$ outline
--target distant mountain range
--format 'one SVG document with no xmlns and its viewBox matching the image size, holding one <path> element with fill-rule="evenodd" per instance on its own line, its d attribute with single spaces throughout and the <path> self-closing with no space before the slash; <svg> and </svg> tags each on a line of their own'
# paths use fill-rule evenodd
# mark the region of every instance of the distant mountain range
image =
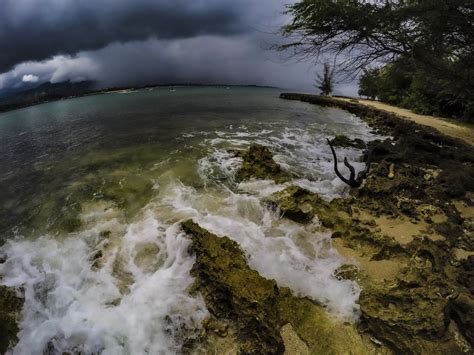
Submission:
<svg viewBox="0 0 474 355">
<path fill-rule="evenodd" d="M 2 112 L 56 100 L 73 97 L 81 96 L 93 92 L 96 85 L 96 83 L 92 81 L 85 81 L 77 83 L 66 82 L 53 84 L 51 83 L 45 83 L 35 88 L 22 91 L 9 90 L 9 91 L 4 90 L 0 92 L 0 112 Z"/>
</svg>

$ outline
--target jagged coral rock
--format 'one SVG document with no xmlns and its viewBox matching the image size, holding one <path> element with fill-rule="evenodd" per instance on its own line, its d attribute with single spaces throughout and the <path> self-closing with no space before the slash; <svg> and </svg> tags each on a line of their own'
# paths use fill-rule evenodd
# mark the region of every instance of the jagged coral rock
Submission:
<svg viewBox="0 0 474 355">
<path fill-rule="evenodd" d="M 459 273 L 457 279 L 459 283 L 467 288 L 471 294 L 472 295 L 474 295 L 474 255 L 470 255 L 462 262 L 460 266 L 458 271 Z"/>
<path fill-rule="evenodd" d="M 294 296 L 289 288 L 278 288 L 274 280 L 265 279 L 248 266 L 244 254 L 237 244 L 228 238 L 215 236 L 190 220 L 181 224 L 183 229 L 192 239 L 190 250 L 197 258 L 191 274 L 196 278 L 192 291 L 201 293 L 212 316 L 219 320 L 206 322 L 211 333 L 210 338 L 215 337 L 216 322 L 220 333 L 223 324 L 227 325 L 231 322 L 229 329 L 237 328 L 237 338 L 239 353 L 250 354 L 281 354 L 284 349 L 280 329 L 290 323 L 296 334 L 308 347 L 311 354 L 338 354 L 348 352 L 355 354 L 363 354 L 372 353 L 374 349 L 363 341 L 353 324 L 330 321 L 323 307 L 306 298 Z M 216 351 L 215 347 L 210 347 Z"/>
<path fill-rule="evenodd" d="M 345 324 L 339 321 L 334 322 L 329 320 L 323 308 L 315 305 L 311 300 L 304 298 L 294 297 L 288 288 L 282 288 L 279 299 L 278 309 L 282 323 L 290 323 L 300 338 L 307 344 L 310 354 L 342 354 L 346 353 L 355 354 L 367 354 L 371 353 L 375 350 L 369 345 L 363 342 L 354 325 L 347 323 Z M 377 353 L 381 354 L 386 352 L 379 351 Z"/>
<path fill-rule="evenodd" d="M 274 161 L 272 152 L 267 147 L 256 144 L 252 144 L 246 151 L 233 151 L 236 155 L 242 158 L 243 162 L 241 167 L 237 173 L 236 177 L 238 181 L 243 181 L 251 179 L 271 179 L 278 183 L 283 183 L 289 181 L 290 177 L 290 174 L 286 172 Z"/>
<path fill-rule="evenodd" d="M 303 223 L 311 221 L 316 214 L 318 205 L 325 202 L 315 194 L 308 194 L 307 191 L 297 186 L 291 186 L 281 191 L 276 193 L 268 198 L 267 202 L 275 207 L 277 207 L 284 216 L 295 221 Z"/>
<path fill-rule="evenodd" d="M 452 315 L 456 320 L 460 328 L 464 331 L 464 335 L 471 345 L 474 344 L 474 299 L 467 294 L 460 294 L 452 303 L 451 311 Z"/>
<path fill-rule="evenodd" d="M 405 353 L 421 353 L 430 349 L 434 349 L 446 341 L 446 347 L 455 350 L 459 350 L 453 341 L 449 342 L 447 331 L 447 320 L 446 314 L 449 304 L 449 284 L 444 281 L 440 274 L 432 273 L 430 263 L 421 258 L 418 265 L 406 268 L 400 273 L 395 281 L 389 281 L 379 284 L 366 280 L 360 299 L 361 311 L 366 324 L 373 334 L 383 341 L 389 344 L 397 351 Z"/>
<path fill-rule="evenodd" d="M 449 314 L 453 289 L 457 288 L 455 280 L 449 278 L 444 271 L 449 265 L 450 256 L 447 241 L 434 241 L 424 238 L 416 238 L 408 244 L 401 244 L 393 238 L 382 235 L 371 223 L 359 219 L 350 203 L 359 206 L 356 200 L 334 200 L 328 203 L 315 194 L 295 186 L 291 186 L 284 190 L 274 194 L 269 198 L 269 202 L 284 212 L 284 216 L 299 221 L 307 222 L 317 215 L 322 225 L 333 230 L 333 238 L 341 238 L 346 246 L 360 253 L 369 260 L 398 260 L 404 267 L 397 275 L 395 281 L 377 282 L 368 277 L 362 271 L 347 265 L 337 270 L 336 277 L 355 280 L 362 286 L 360 305 L 365 326 L 375 338 L 379 339 L 397 352 L 410 353 L 417 353 L 434 350 L 438 348 L 451 353 L 457 353 L 463 350 L 455 340 L 455 336 L 449 332 L 448 325 L 452 318 Z M 469 310 L 470 304 L 465 302 L 457 304 L 458 315 L 455 319 L 462 333 L 470 340 L 469 317 L 462 315 L 461 309 Z M 300 208 L 306 204 L 303 212 Z"/>
<path fill-rule="evenodd" d="M 234 320 L 238 326 L 238 337 L 242 344 L 242 352 L 247 353 L 274 354 L 283 352 L 283 342 L 279 333 L 279 320 L 277 312 L 275 312 L 279 291 L 275 281 L 265 279 L 256 272 L 248 267 L 244 256 L 237 243 L 225 237 L 220 238 L 203 229 L 191 221 L 182 223 L 183 230 L 193 238 L 190 252 L 196 255 L 196 261 L 191 273 L 196 279 L 193 289 L 202 294 L 211 313 L 216 317 Z"/>
<path fill-rule="evenodd" d="M 278 208 L 283 215 L 288 218 L 297 222 L 306 223 L 312 220 L 317 215 L 320 219 L 325 227 L 331 227 L 336 222 L 332 220 L 337 217 L 337 211 L 331 208 L 329 204 L 316 194 L 308 191 L 300 187 L 292 185 L 287 188 L 272 195 L 265 201 L 272 206 Z"/>
<path fill-rule="evenodd" d="M 367 263 L 385 260 L 399 265 L 388 280 L 370 278 L 363 265 L 356 275 L 350 270 L 340 270 L 338 276 L 342 278 L 356 277 L 362 288 L 360 303 L 364 326 L 361 328 L 399 353 L 464 353 L 472 350 L 472 318 L 473 306 L 470 282 L 471 267 L 468 262 L 457 268 L 452 265 L 455 249 L 460 248 L 468 252 L 473 250 L 467 219 L 454 208 L 452 197 L 469 203 L 468 195 L 474 191 L 474 148 L 462 142 L 442 135 L 432 129 L 421 127 L 417 124 L 401 120 L 393 115 L 354 104 L 343 104 L 335 100 L 321 100 L 312 96 L 284 94 L 283 98 L 298 99 L 324 105 L 342 107 L 360 116 L 382 133 L 394 137 L 388 140 L 369 143 L 374 164 L 366 184 L 358 190 L 353 190 L 347 199 L 336 199 L 329 203 L 312 193 L 298 187 L 292 186 L 271 196 L 267 201 L 272 208 L 280 210 L 284 217 L 306 224 L 317 217 L 323 227 L 331 229 L 333 238 L 339 238 L 345 248 L 349 248 Z M 427 219 L 426 206 L 445 218 L 429 220 L 430 230 L 415 228 L 418 232 L 405 242 L 385 233 L 366 219 L 367 215 L 377 224 L 390 219 L 409 219 L 410 223 L 416 224 Z M 435 231 L 443 238 L 431 240 L 425 236 Z M 292 324 L 293 328 L 303 340 L 304 334 L 299 326 Z M 391 164 L 395 164 L 395 173 L 392 179 L 388 178 Z M 427 172 L 436 171 L 428 177 Z"/>
<path fill-rule="evenodd" d="M 23 304 L 23 300 L 17 296 L 14 290 L 4 286 L 0 286 L 0 353 L 4 355 L 9 347 L 17 342 L 17 334 L 19 330 L 17 320 L 20 311 L 21 311 Z"/>
</svg>

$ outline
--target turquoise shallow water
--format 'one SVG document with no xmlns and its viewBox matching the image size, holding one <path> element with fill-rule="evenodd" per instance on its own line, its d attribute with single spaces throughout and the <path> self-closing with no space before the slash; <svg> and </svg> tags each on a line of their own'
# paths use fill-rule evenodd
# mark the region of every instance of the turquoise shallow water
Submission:
<svg viewBox="0 0 474 355">
<path fill-rule="evenodd" d="M 235 182 L 234 175 L 241 163 L 228 149 L 243 149 L 251 143 L 267 144 L 275 155 L 275 160 L 294 175 L 293 183 L 314 191 L 329 199 L 345 194 L 345 186 L 334 176 L 330 151 L 324 140 L 341 133 L 367 140 L 377 138 L 362 121 L 344 111 L 279 99 L 280 91 L 275 89 L 222 87 L 191 88 L 179 87 L 173 92 L 163 89 L 126 93 L 116 93 L 55 102 L 11 112 L 0 115 L 0 236 L 3 244 L 0 255 L 8 261 L 0 266 L 1 284 L 24 289 L 25 307 L 22 315 L 20 341 L 14 351 L 19 354 L 40 354 L 47 346 L 58 352 L 77 350 L 109 354 L 176 353 L 208 314 L 202 300 L 187 293 L 192 281 L 189 271 L 195 259 L 187 253 L 189 242 L 179 229 L 179 222 L 190 218 L 217 235 L 226 235 L 238 242 L 248 257 L 249 265 L 263 275 L 325 305 L 330 313 L 347 320 L 356 320 L 359 289 L 355 283 L 334 278 L 334 272 L 344 261 L 331 246 L 330 234 L 320 230 L 317 220 L 305 226 L 285 220 L 265 206 L 264 197 L 286 187 L 269 181 Z M 357 162 L 362 152 L 346 149 L 337 152 Z"/>
</svg>

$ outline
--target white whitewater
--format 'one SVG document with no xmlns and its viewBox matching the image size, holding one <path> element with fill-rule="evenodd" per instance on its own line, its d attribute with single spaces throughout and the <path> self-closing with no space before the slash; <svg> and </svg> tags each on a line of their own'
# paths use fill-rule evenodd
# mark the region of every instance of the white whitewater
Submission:
<svg viewBox="0 0 474 355">
<path fill-rule="evenodd" d="M 34 241 L 20 240 L 8 242 L 2 249 L 9 260 L 0 267 L 0 273 L 4 276 L 3 284 L 25 288 L 25 305 L 21 325 L 20 340 L 14 350 L 13 354 L 41 354 L 44 347 L 54 349 L 56 354 L 65 351 L 110 354 L 154 354 L 175 352 L 180 349 L 183 337 L 193 335 L 180 333 L 200 327 L 200 323 L 208 314 L 202 299 L 188 296 L 187 290 L 193 281 L 189 273 L 195 259 L 187 254 L 189 241 L 176 225 L 164 226 L 153 216 L 152 211 L 146 211 L 141 220 L 126 227 L 119 241 L 112 241 L 113 245 L 104 254 L 105 262 L 101 269 L 93 269 L 91 260 L 94 250 L 102 249 L 95 230 L 89 230 L 63 240 L 57 240 L 46 236 Z M 139 263 L 137 256 L 144 248 L 154 246 L 153 262 L 159 261 L 159 265 L 149 268 Z M 129 289 L 125 292 L 120 290 L 120 282 L 127 281 Z"/>
</svg>

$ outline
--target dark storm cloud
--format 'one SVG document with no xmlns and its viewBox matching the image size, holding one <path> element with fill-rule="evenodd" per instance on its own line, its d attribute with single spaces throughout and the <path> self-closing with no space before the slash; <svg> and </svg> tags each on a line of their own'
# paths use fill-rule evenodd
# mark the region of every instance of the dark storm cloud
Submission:
<svg viewBox="0 0 474 355">
<path fill-rule="evenodd" d="M 112 42 L 123 42 L 146 39 L 152 37 L 167 39 L 189 38 L 201 35 L 231 35 L 249 31 L 253 11 L 259 2 L 254 0 L 75 0 L 0 0 L 0 73 L 10 70 L 17 64 L 22 62 L 43 60 L 58 54 L 74 54 L 80 51 L 98 49 Z"/>
<path fill-rule="evenodd" d="M 283 13 L 287 4 L 297 0 L 0 0 L 0 90 L 29 88 L 47 82 L 94 80 L 102 87 L 171 83 L 211 83 L 268 85 L 308 91 L 314 91 L 315 72 L 321 69 L 316 63 L 288 61 L 284 54 L 268 49 L 271 45 L 282 43 L 282 38 L 275 33 L 288 20 Z M 357 85 L 353 84 L 336 87 L 336 93 L 355 94 Z"/>
</svg>

